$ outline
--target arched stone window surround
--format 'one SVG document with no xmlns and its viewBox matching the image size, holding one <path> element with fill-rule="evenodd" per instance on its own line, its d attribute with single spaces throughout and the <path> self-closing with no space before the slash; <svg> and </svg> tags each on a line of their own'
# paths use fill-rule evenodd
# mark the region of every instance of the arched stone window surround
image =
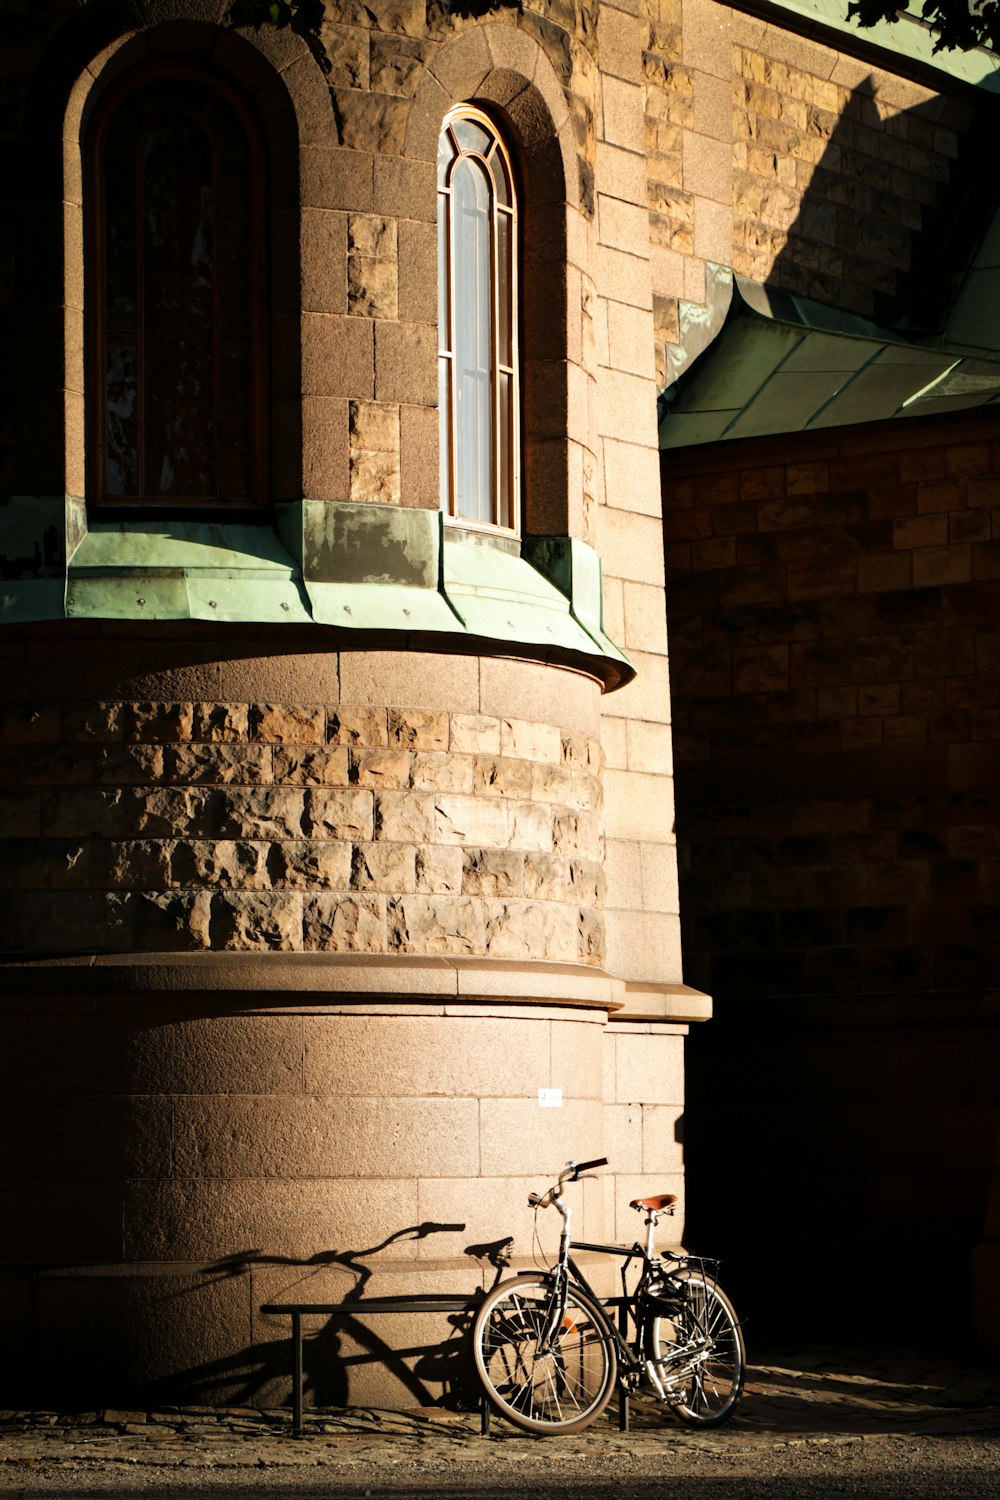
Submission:
<svg viewBox="0 0 1000 1500">
<path fill-rule="evenodd" d="M 502 126 L 520 178 L 520 304 L 523 528 L 526 534 L 585 535 L 583 492 L 584 454 L 589 441 L 587 388 L 591 378 L 582 364 L 582 283 L 587 274 L 587 225 L 578 191 L 577 149 L 567 99 L 551 64 L 539 46 L 514 25 L 481 25 L 446 43 L 432 61 L 412 100 L 404 150 L 408 157 L 434 162 L 442 121 L 449 110 L 464 103 L 480 106 Z"/>
<path fill-rule="evenodd" d="M 301 397 L 301 289 L 303 246 L 300 168 L 309 147 L 337 147 L 336 126 L 324 77 L 302 40 L 286 32 L 237 33 L 220 25 L 226 7 L 213 0 L 180 0 L 159 6 L 160 24 L 149 27 L 144 6 L 133 5 L 135 29 L 123 30 L 123 7 L 92 0 L 76 25 L 62 34 L 60 49 L 63 75 L 72 68 L 63 115 L 62 146 L 65 338 L 64 401 L 65 493 L 84 500 L 86 487 L 85 441 L 83 164 L 81 148 L 94 107 L 124 71 L 165 56 L 183 57 L 212 66 L 232 78 L 256 109 L 265 143 L 270 208 L 269 245 L 271 467 L 270 497 L 279 503 L 302 495 L 302 450 L 311 439 Z M 51 93 L 44 108 L 52 109 Z"/>
</svg>

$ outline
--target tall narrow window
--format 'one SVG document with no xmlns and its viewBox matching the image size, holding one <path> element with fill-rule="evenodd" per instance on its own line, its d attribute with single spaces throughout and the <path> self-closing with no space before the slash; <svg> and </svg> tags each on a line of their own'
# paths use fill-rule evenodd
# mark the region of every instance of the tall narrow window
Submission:
<svg viewBox="0 0 1000 1500">
<path fill-rule="evenodd" d="M 267 465 L 265 409 L 264 236 L 262 161 L 258 132 L 243 99 L 217 76 L 177 63 L 161 63 L 126 76 L 100 109 L 88 136 L 88 485 L 95 503 L 114 506 L 241 507 L 262 503 L 265 495 Z"/>
<path fill-rule="evenodd" d="M 439 384 L 442 505 L 447 515 L 475 523 L 517 529 L 518 517 L 517 245 L 517 212 L 511 161 L 497 130 L 488 117 L 472 107 L 460 107 L 446 118 L 438 144 L 439 290 Z"/>
</svg>

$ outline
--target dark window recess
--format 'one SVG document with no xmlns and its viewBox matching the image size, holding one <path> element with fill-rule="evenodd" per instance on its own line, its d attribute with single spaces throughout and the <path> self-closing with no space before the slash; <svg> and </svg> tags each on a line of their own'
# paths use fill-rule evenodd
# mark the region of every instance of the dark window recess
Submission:
<svg viewBox="0 0 1000 1500">
<path fill-rule="evenodd" d="M 88 171 L 90 241 L 88 248 L 88 423 L 91 493 L 98 503 L 113 506 L 254 506 L 265 499 L 267 463 L 263 297 L 265 232 L 260 141 L 247 107 L 226 84 L 176 67 L 160 67 L 126 80 L 102 110 L 91 131 Z"/>
</svg>

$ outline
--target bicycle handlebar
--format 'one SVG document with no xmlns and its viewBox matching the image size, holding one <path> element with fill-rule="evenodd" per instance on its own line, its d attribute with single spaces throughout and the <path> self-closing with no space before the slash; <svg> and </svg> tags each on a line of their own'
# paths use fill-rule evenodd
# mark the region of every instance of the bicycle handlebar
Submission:
<svg viewBox="0 0 1000 1500">
<path fill-rule="evenodd" d="M 608 1164 L 608 1158 L 604 1157 L 580 1163 L 569 1162 L 559 1176 L 558 1182 L 541 1195 L 534 1193 L 529 1194 L 528 1205 L 535 1208 L 548 1207 L 560 1197 L 563 1183 L 567 1181 L 577 1181 L 582 1175 L 591 1170 Z"/>
</svg>

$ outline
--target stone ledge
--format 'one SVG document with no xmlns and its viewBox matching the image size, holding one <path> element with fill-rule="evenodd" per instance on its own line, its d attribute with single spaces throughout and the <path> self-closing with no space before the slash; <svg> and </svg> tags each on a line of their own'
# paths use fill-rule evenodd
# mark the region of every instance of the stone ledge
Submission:
<svg viewBox="0 0 1000 1500">
<path fill-rule="evenodd" d="M 615 1021 L 639 1020 L 678 1023 L 698 1022 L 711 1020 L 713 1012 L 712 998 L 703 992 L 681 984 L 659 984 L 620 980 L 614 980 L 614 990 L 618 1008 Z"/>
<path fill-rule="evenodd" d="M 247 993 L 256 1005 L 278 995 L 284 1004 L 294 995 L 308 996 L 308 1003 L 322 1005 L 325 999 L 369 1001 L 390 996 L 397 1005 L 497 1003 L 508 1000 L 520 1005 L 558 1005 L 615 1012 L 622 1006 L 617 982 L 605 971 L 574 964 L 413 956 L 370 955 L 194 953 L 190 955 L 152 954 L 94 955 L 53 959 L 4 960 L 0 965 L 0 991 L 8 998 L 58 994 L 93 997 L 145 994 Z"/>
</svg>

